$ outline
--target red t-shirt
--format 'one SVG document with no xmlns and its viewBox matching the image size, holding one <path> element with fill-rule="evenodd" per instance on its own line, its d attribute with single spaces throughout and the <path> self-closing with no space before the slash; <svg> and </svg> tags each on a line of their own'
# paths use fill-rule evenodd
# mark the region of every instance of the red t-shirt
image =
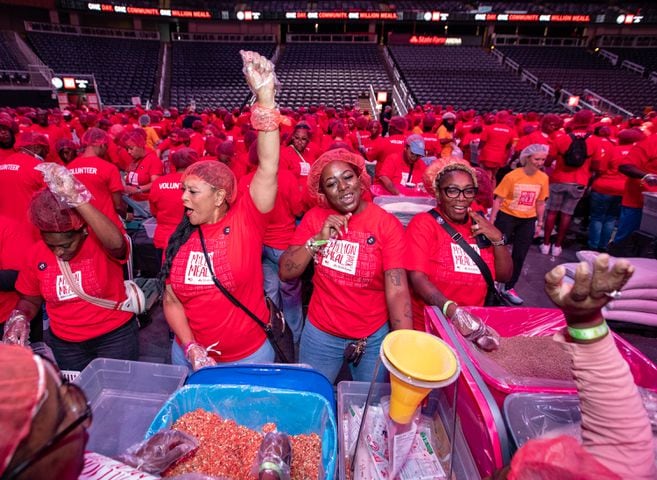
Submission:
<svg viewBox="0 0 657 480">
<path fill-rule="evenodd" d="M 216 349 L 222 352 L 218 357 L 211 353 L 217 361 L 226 362 L 235 361 L 249 356 L 261 347 L 266 338 L 262 329 L 240 309 L 232 304 L 213 282 L 209 273 L 197 230 L 179 250 L 173 261 L 169 281 L 175 294 L 182 304 L 196 342 L 206 347 L 218 341 Z M 249 195 L 242 195 L 218 223 L 202 225 L 207 250 L 212 259 L 214 272 L 224 287 L 261 320 L 267 324 L 269 315 L 264 299 L 262 266 L 261 262 L 262 246 L 267 217 L 259 212 Z"/>
<path fill-rule="evenodd" d="M 524 136 L 520 137 L 515 147 L 515 151 L 519 154 L 523 149 L 530 145 L 537 144 L 550 145 L 550 141 L 548 135 L 539 130 L 536 130 L 529 134 Z"/>
<path fill-rule="evenodd" d="M 384 271 L 403 267 L 403 228 L 399 220 L 376 205 L 368 203 L 362 212 L 352 216 L 349 222 L 349 232 L 339 239 L 333 240 L 316 256 L 315 271 L 313 278 L 314 289 L 308 312 L 308 318 L 316 327 L 329 334 L 343 338 L 362 338 L 370 335 L 380 328 L 389 318 L 385 294 Z M 338 212 L 331 209 L 316 207 L 306 213 L 293 238 L 291 245 L 304 245 L 308 239 L 320 231 L 327 217 Z"/>
<path fill-rule="evenodd" d="M 120 147 L 113 141 L 108 143 L 108 157 L 111 163 L 118 167 L 121 171 L 126 171 L 132 162 L 132 158 L 127 152 L 124 148 Z"/>
<path fill-rule="evenodd" d="M 302 192 L 307 189 L 307 180 L 311 165 L 314 163 L 317 157 L 313 149 L 306 148 L 302 153 L 303 161 L 292 145 L 281 148 L 280 153 L 280 170 L 288 170 L 297 178 L 298 186 Z"/>
<path fill-rule="evenodd" d="M 631 149 L 626 158 L 625 164 L 632 164 L 647 173 L 657 174 L 657 135 L 654 134 L 646 139 L 638 143 Z M 657 192 L 657 187 L 645 185 L 640 179 L 630 178 L 628 177 L 626 182 L 624 195 L 622 201 L 623 206 L 635 208 L 643 208 L 643 199 L 642 192 L 646 191 L 651 192 Z"/>
<path fill-rule="evenodd" d="M 617 171 L 620 165 L 627 163 L 627 155 L 634 145 L 630 145 L 614 146 L 610 155 L 605 157 L 600 164 L 600 174 L 593 183 L 591 189 L 599 193 L 616 196 L 622 196 L 624 191 L 625 183 L 628 177 Z"/>
<path fill-rule="evenodd" d="M 422 183 L 424 173 L 426 169 L 426 164 L 421 160 L 417 160 L 412 167 L 404 161 L 402 154 L 395 154 L 387 156 L 377 178 L 377 183 L 381 184 L 380 177 L 385 176 L 389 178 L 394 185 L 410 186 L 408 184 L 417 184 Z"/>
<path fill-rule="evenodd" d="M 145 156 L 137 162 L 130 166 L 126 174 L 126 185 L 138 186 L 145 185 L 151 183 L 151 177 L 155 175 L 163 175 L 163 166 L 161 161 L 153 150 L 148 150 Z M 138 193 L 131 195 L 135 200 L 140 201 L 148 200 L 148 193 Z"/>
<path fill-rule="evenodd" d="M 90 203 L 94 206 L 116 224 L 121 231 L 125 231 L 124 225 L 114 207 L 113 193 L 122 193 L 124 189 L 118 169 L 115 165 L 95 156 L 89 157 L 80 156 L 75 159 L 67 166 L 71 173 L 85 185 L 93 197 Z"/>
<path fill-rule="evenodd" d="M 302 211 L 302 198 L 298 186 L 296 178 L 288 170 L 279 170 L 278 175 L 278 188 L 274 208 L 267 215 L 268 222 L 264 237 L 263 244 L 270 247 L 281 250 L 287 249 L 294 235 L 296 227 L 296 217 L 301 215 Z M 240 195 L 248 195 L 250 184 L 256 172 L 251 172 L 240 180 L 238 188 Z"/>
<path fill-rule="evenodd" d="M 42 173 L 34 168 L 42 162 L 30 155 L 19 152 L 7 158 L 4 162 L 0 163 L 0 214 L 12 218 L 20 223 L 27 222 L 27 214 L 33 194 L 45 187 Z"/>
<path fill-rule="evenodd" d="M 0 163 L 4 162 L 4 161 L 12 155 L 16 153 L 16 152 L 13 148 L 9 149 L 0 148 Z"/>
<path fill-rule="evenodd" d="M 480 158 L 482 165 L 491 168 L 501 167 L 506 165 L 509 154 L 509 150 L 512 144 L 516 134 L 513 128 L 505 124 L 497 123 L 486 126 L 483 130 L 480 141 L 485 142 L 480 152 Z"/>
<path fill-rule="evenodd" d="M 375 170 L 375 177 L 380 176 L 380 171 L 384 164 L 386 159 L 390 156 L 394 154 L 401 154 L 405 147 L 405 140 L 408 135 L 402 134 L 395 134 L 387 137 L 387 144 L 383 144 L 383 149 L 378 155 L 377 160 L 377 164 Z"/>
<path fill-rule="evenodd" d="M 487 285 L 477 266 L 436 220 L 428 213 L 422 213 L 413 217 L 406 229 L 404 239 L 406 247 L 405 256 L 405 268 L 409 271 L 417 271 L 425 273 L 438 290 L 449 299 L 462 306 L 483 306 L 487 291 Z M 450 224 L 482 257 L 489 267 L 495 279 L 494 254 L 492 247 L 479 250 L 471 230 L 472 224 L 469 218 L 465 224 Z M 424 302 L 412 291 L 413 315 L 414 329 L 424 331 Z"/>
<path fill-rule="evenodd" d="M 429 132 L 425 132 L 421 134 L 424 139 L 425 143 L 426 156 L 439 156 L 442 149 L 437 135 Z"/>
<path fill-rule="evenodd" d="M 376 161 L 382 163 L 384 159 L 386 153 L 389 149 L 390 145 L 388 138 L 379 136 L 374 139 L 369 138 L 364 140 L 364 144 L 366 148 L 366 153 L 368 161 Z"/>
<path fill-rule="evenodd" d="M 161 249 L 166 248 L 170 237 L 181 221 L 183 217 L 184 208 L 182 200 L 182 172 L 175 172 L 160 177 L 155 180 L 152 185 L 149 197 L 149 203 L 151 211 L 157 222 L 153 240 L 155 247 Z"/>
<path fill-rule="evenodd" d="M 592 135 L 589 136 L 586 141 L 587 147 L 587 157 L 583 165 L 579 167 L 570 167 L 565 164 L 564 155 L 568 149 L 572 142 L 570 135 L 561 135 L 555 141 L 555 146 L 557 153 L 557 160 L 555 169 L 550 177 L 550 183 L 570 183 L 585 186 L 588 184 L 591 174 L 591 163 L 594 161 L 599 161 L 601 151 L 599 147 L 600 138 Z M 571 133 L 576 136 L 583 136 L 587 135 L 586 130 L 575 130 Z"/>
<path fill-rule="evenodd" d="M 0 217 L 0 270 L 14 270 L 19 271 L 23 269 L 27 263 L 29 249 L 33 241 L 30 230 L 24 224 L 20 224 L 16 221 L 7 217 Z M 0 291 L 0 324 L 6 321 L 10 313 L 15 307 L 19 297 L 15 291 Z"/>
<path fill-rule="evenodd" d="M 199 156 L 202 156 L 205 150 L 205 143 L 206 137 L 200 133 L 195 132 L 190 135 L 190 141 L 189 148 L 191 148 L 197 152 Z"/>
<path fill-rule="evenodd" d="M 56 257 L 43 241 L 39 241 L 31 248 L 27 267 L 20 271 L 16 285 L 18 291 L 29 296 L 40 296 L 44 299 L 52 330 L 57 337 L 70 342 L 79 342 L 89 340 L 114 330 L 124 324 L 132 317 L 133 313 L 106 309 L 92 304 L 80 298 L 73 292 L 59 268 Z M 84 241 L 79 252 L 69 263 L 73 275 L 88 295 L 109 300 L 122 301 L 126 299 L 124 282 L 122 261 L 113 258 L 105 251 L 94 235 L 89 235 Z"/>
</svg>

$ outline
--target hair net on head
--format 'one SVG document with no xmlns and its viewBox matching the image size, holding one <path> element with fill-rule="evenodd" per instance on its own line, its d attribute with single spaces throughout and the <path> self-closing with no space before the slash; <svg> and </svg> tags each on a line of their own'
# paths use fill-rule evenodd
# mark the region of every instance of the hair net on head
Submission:
<svg viewBox="0 0 657 480">
<path fill-rule="evenodd" d="M 223 155 L 225 156 L 232 157 L 235 155 L 235 151 L 234 142 L 229 140 L 223 142 L 218 146 L 217 151 L 217 156 Z"/>
<path fill-rule="evenodd" d="M 74 209 L 70 208 L 59 201 L 56 196 L 47 189 L 36 192 L 32 199 L 28 212 L 31 223 L 37 227 L 41 232 L 60 233 L 78 230 L 83 227 L 85 223 L 81 216 Z"/>
<path fill-rule="evenodd" d="M 182 148 L 173 153 L 170 160 L 172 164 L 176 170 L 185 169 L 190 165 L 198 161 L 199 157 L 198 153 L 196 150 L 189 148 Z"/>
<path fill-rule="evenodd" d="M 11 461 L 19 445 L 28 435 L 31 429 L 33 419 L 37 412 L 37 406 L 43 397 L 46 390 L 46 375 L 43 362 L 40 357 L 34 355 L 30 349 L 22 346 L 0 344 L 0 383 L 2 387 L 0 391 L 0 434 L 0 476 L 4 473 Z"/>
<path fill-rule="evenodd" d="M 49 143 L 48 139 L 45 135 L 29 131 L 20 134 L 17 139 L 15 147 L 20 148 L 32 146 L 42 146 L 49 147 Z"/>
<path fill-rule="evenodd" d="M 79 147 L 76 143 L 69 139 L 64 138 L 59 140 L 55 143 L 55 148 L 56 152 L 60 152 L 62 149 L 69 148 L 75 150 L 77 150 Z"/>
<path fill-rule="evenodd" d="M 549 146 L 544 144 L 531 144 L 523 149 L 520 153 L 519 157 L 519 161 L 521 165 L 525 165 L 527 159 L 531 156 L 538 154 L 547 154 L 549 151 Z"/>
<path fill-rule="evenodd" d="M 444 174 L 450 171 L 460 170 L 469 174 L 472 178 L 475 187 L 479 186 L 478 185 L 477 175 L 471 166 L 464 160 L 460 158 L 451 156 L 453 157 L 439 158 L 430 165 L 425 171 L 423 181 L 426 191 L 436 196 L 436 185 Z"/>
<path fill-rule="evenodd" d="M 137 147 L 145 147 L 146 143 L 147 135 L 143 129 L 139 128 L 137 128 L 126 131 L 123 137 L 123 142 L 127 147 L 129 143 Z"/>
<path fill-rule="evenodd" d="M 118 137 L 119 136 L 123 133 L 125 127 L 119 124 L 115 124 L 111 126 L 109 130 L 109 134 L 114 138 Z"/>
<path fill-rule="evenodd" d="M 391 129 L 395 130 L 399 133 L 403 133 L 407 128 L 407 121 L 404 117 L 400 116 L 395 116 L 390 119 L 389 124 L 389 129 Z"/>
<path fill-rule="evenodd" d="M 212 160 L 196 162 L 189 166 L 185 171 L 182 178 L 183 183 L 187 177 L 192 176 L 198 177 L 215 188 L 226 192 L 226 200 L 229 205 L 234 202 L 237 194 L 237 184 L 235 176 L 228 166 L 220 162 Z"/>
<path fill-rule="evenodd" d="M 320 156 L 311 166 L 307 181 L 309 195 L 315 200 L 319 200 L 321 176 L 323 171 L 326 166 L 333 162 L 338 161 L 344 162 L 353 166 L 355 172 L 359 177 L 360 182 L 363 189 L 369 189 L 370 185 L 370 178 L 366 171 L 364 160 L 361 156 L 346 149 L 342 148 L 338 148 L 329 150 Z"/>
<path fill-rule="evenodd" d="M 139 117 L 139 123 L 142 127 L 144 126 L 148 126 L 150 123 L 150 118 L 148 114 L 144 114 Z"/>
<path fill-rule="evenodd" d="M 81 142 L 82 147 L 106 145 L 110 141 L 108 133 L 103 130 L 99 128 L 92 127 L 86 131 L 82 137 Z"/>
<path fill-rule="evenodd" d="M 620 145 L 627 145 L 638 142 L 646 138 L 643 132 L 637 128 L 631 128 L 629 129 L 624 129 L 618 133 L 618 140 Z"/>
</svg>

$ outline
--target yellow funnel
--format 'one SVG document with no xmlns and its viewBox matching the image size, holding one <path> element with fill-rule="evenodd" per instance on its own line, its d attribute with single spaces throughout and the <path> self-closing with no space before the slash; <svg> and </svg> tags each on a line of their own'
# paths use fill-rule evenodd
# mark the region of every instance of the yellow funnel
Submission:
<svg viewBox="0 0 657 480">
<path fill-rule="evenodd" d="M 383 341 L 380 354 L 382 362 L 391 374 L 391 385 L 390 416 L 396 423 L 405 424 L 410 422 L 416 409 L 432 389 L 445 387 L 454 382 L 461 370 L 455 353 L 444 341 L 428 333 L 411 330 L 398 330 L 388 334 Z"/>
</svg>

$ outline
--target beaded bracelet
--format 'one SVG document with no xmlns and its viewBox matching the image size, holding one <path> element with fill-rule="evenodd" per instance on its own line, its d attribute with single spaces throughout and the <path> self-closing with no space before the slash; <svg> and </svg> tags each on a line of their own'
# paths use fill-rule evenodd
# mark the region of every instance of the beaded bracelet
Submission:
<svg viewBox="0 0 657 480">
<path fill-rule="evenodd" d="M 256 130 L 267 132 L 277 130 L 281 120 L 280 112 L 276 106 L 272 107 L 265 107 L 255 103 L 251 109 L 251 115 L 250 119 L 252 127 Z"/>
</svg>

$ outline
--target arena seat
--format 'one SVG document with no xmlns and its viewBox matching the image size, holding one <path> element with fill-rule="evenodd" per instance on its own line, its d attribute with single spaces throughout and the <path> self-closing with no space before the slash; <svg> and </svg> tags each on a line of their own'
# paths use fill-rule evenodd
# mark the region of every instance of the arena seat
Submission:
<svg viewBox="0 0 657 480">
<path fill-rule="evenodd" d="M 334 107 L 356 104 L 360 94 L 367 93 L 370 85 L 376 90 L 391 90 L 391 84 L 384 66 L 384 61 L 377 45 L 371 44 L 310 44 L 292 43 L 287 45 L 277 64 L 277 74 L 281 82 L 285 86 L 279 94 L 279 103 L 284 106 L 293 108 L 321 103 Z"/>
<path fill-rule="evenodd" d="M 152 99 L 158 62 L 160 42 L 153 40 L 143 40 L 35 32 L 28 32 L 28 39 L 38 56 L 57 74 L 94 74 L 100 95 L 104 105 L 131 105 L 131 97 L 139 96 L 143 103 Z"/>
<path fill-rule="evenodd" d="M 582 48 L 572 47 L 550 47 L 504 46 L 498 48 L 501 52 L 520 64 L 521 68 L 537 76 L 539 80 L 553 87 L 559 86 L 575 95 L 583 95 L 585 88 L 592 91 L 636 115 L 641 115 L 645 106 L 657 106 L 657 85 L 631 72 L 612 65 L 603 59 Z"/>
<path fill-rule="evenodd" d="M 651 47 L 653 48 L 605 48 L 605 49 L 619 56 L 619 65 L 623 60 L 628 60 L 646 68 L 646 72 L 649 73 L 653 71 L 657 71 L 657 48 Z"/>
<path fill-rule="evenodd" d="M 530 85 L 521 81 L 519 77 L 502 66 L 483 49 L 478 47 L 407 46 L 403 45 L 392 45 L 388 48 L 410 92 L 418 103 L 448 104 L 461 109 L 474 109 L 480 111 L 490 111 L 502 109 L 509 109 L 515 111 L 528 111 L 547 112 L 560 111 L 559 107 L 540 94 Z"/>
</svg>

